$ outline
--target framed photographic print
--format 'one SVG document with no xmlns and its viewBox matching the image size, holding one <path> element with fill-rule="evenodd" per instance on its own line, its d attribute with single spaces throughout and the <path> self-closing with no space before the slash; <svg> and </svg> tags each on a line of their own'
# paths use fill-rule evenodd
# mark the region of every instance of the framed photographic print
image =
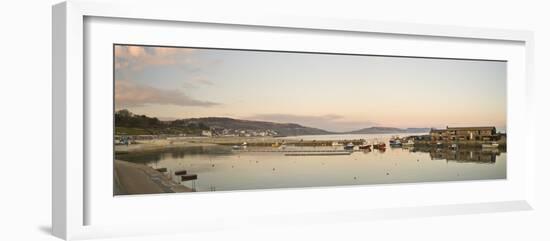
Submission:
<svg viewBox="0 0 550 241">
<path fill-rule="evenodd" d="M 206 230 L 231 227 L 291 224 L 283 220 L 315 223 L 354 219 L 360 220 L 531 209 L 534 159 L 529 150 L 533 141 L 530 126 L 530 76 L 532 65 L 532 33 L 525 31 L 500 30 L 349 20 L 270 16 L 209 16 L 204 10 L 188 8 L 177 2 L 131 4 L 115 1 L 109 3 L 77 0 L 56 5 L 53 9 L 54 74 L 53 227 L 55 235 L 67 239 Z M 159 11 L 148 11 L 153 4 Z"/>
<path fill-rule="evenodd" d="M 114 94 L 115 156 L 114 171 L 115 195 L 181 192 L 193 192 L 312 187 L 442 181 L 506 179 L 506 61 L 346 54 L 178 47 L 114 44 Z"/>
</svg>

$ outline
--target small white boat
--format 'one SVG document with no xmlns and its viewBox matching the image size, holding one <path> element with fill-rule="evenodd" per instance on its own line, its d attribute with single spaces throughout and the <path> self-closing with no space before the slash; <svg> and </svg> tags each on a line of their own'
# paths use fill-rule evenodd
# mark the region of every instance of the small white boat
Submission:
<svg viewBox="0 0 550 241">
<path fill-rule="evenodd" d="M 354 144 L 350 142 L 351 143 L 349 143 L 345 146 L 344 147 L 345 150 L 353 150 L 355 146 Z"/>
<path fill-rule="evenodd" d="M 390 139 L 389 143 L 390 147 L 402 147 L 402 141 L 401 143 L 400 139 Z"/>
<path fill-rule="evenodd" d="M 499 144 L 494 142 L 493 143 L 487 144 L 482 144 L 482 148 L 487 149 L 495 149 L 499 147 Z"/>
<path fill-rule="evenodd" d="M 236 145 L 232 146 L 232 149 L 235 150 L 243 150 L 247 148 L 247 142 L 244 142 L 240 145 Z"/>
<path fill-rule="evenodd" d="M 401 140 L 402 139 L 398 136 L 392 136 L 389 140 L 389 145 L 394 147 L 399 146 L 401 146 L 402 145 Z"/>
<path fill-rule="evenodd" d="M 402 145 L 404 148 L 407 147 L 414 147 L 414 141 L 410 139 L 406 142 L 404 143 L 402 143 Z"/>
</svg>

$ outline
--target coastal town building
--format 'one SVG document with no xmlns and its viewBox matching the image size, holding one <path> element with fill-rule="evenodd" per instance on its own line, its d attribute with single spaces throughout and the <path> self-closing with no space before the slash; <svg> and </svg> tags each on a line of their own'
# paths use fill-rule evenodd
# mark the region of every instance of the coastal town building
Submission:
<svg viewBox="0 0 550 241">
<path fill-rule="evenodd" d="M 498 140 L 499 136 L 497 132 L 495 127 L 446 127 L 446 129 L 430 129 L 430 136 L 432 141 L 463 141 L 467 140 L 478 141 L 491 141 Z"/>
<path fill-rule="evenodd" d="M 250 137 L 261 137 L 276 136 L 278 135 L 277 131 L 270 129 L 238 129 L 218 128 L 211 128 L 211 136 L 220 136 L 229 137 L 233 136 Z"/>
</svg>

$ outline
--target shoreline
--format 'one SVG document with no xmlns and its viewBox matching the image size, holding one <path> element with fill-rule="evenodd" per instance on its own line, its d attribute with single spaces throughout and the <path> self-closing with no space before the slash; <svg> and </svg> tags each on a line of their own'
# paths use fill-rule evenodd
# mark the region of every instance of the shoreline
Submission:
<svg viewBox="0 0 550 241">
<path fill-rule="evenodd" d="M 131 153 L 145 151 L 157 151 L 193 147 L 240 146 L 244 143 L 249 146 L 254 147 L 278 147 L 282 145 L 305 147 L 305 146 L 318 147 L 331 147 L 335 142 L 344 145 L 348 143 L 352 143 L 357 146 L 363 144 L 366 140 L 372 144 L 378 139 L 356 139 L 347 139 L 343 138 L 339 139 L 324 139 L 320 140 L 316 139 L 305 139 L 289 137 L 171 137 L 162 139 L 138 140 L 136 144 L 124 145 L 114 145 L 115 154 Z M 457 143 L 459 147 L 470 148 L 481 148 L 482 144 L 492 142 L 474 141 L 446 141 L 441 143 L 446 147 Z M 429 140 L 424 141 L 416 140 L 413 146 L 422 148 L 429 147 L 438 147 L 437 142 Z M 499 149 L 506 149 L 506 139 L 496 141 L 500 145 Z M 402 139 L 405 140 L 413 136 L 403 136 Z M 387 143 L 387 140 L 382 139 L 382 141 Z"/>
<path fill-rule="evenodd" d="M 147 151 L 162 150 L 170 148 L 195 147 L 206 146 L 210 145 L 213 146 L 216 144 L 210 143 L 199 143 L 186 140 L 157 139 L 150 140 L 139 140 L 137 144 L 124 145 L 116 144 L 114 145 L 114 149 L 115 153 L 124 153 L 140 151 Z"/>
<path fill-rule="evenodd" d="M 152 194 L 161 193 L 193 192 L 194 190 L 183 185 L 178 184 L 162 173 L 148 166 L 141 164 L 118 160 L 114 160 L 114 195 Z"/>
<path fill-rule="evenodd" d="M 366 139 L 342 139 L 320 140 L 312 140 L 298 139 L 291 137 L 172 137 L 162 139 L 138 140 L 136 144 L 125 145 L 117 144 L 114 145 L 115 152 L 120 154 L 137 152 L 184 148 L 188 147 L 225 146 L 239 146 L 246 142 L 248 146 L 269 147 L 277 147 L 283 144 L 295 146 L 332 146 L 333 142 L 337 142 L 341 144 L 353 143 L 355 145 L 361 145 Z"/>
</svg>

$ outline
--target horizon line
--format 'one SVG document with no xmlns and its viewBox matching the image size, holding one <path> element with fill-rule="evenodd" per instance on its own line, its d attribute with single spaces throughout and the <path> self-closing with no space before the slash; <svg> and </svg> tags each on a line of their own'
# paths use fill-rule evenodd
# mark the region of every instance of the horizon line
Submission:
<svg viewBox="0 0 550 241">
<path fill-rule="evenodd" d="M 497 129 L 502 129 L 507 130 L 507 126 L 501 127 L 496 126 L 498 125 L 456 125 L 458 126 L 451 125 L 447 125 L 444 127 L 440 127 L 440 128 L 432 126 L 413 127 L 409 126 L 405 127 L 390 126 L 384 125 L 375 125 L 367 126 L 347 131 L 338 131 L 328 130 L 324 128 L 316 127 L 311 126 L 302 124 L 295 122 L 283 122 L 271 121 L 252 119 L 246 119 L 234 117 L 224 116 L 216 116 L 194 117 L 181 118 L 169 117 L 162 117 L 150 116 L 143 114 L 137 114 L 125 108 L 117 110 L 115 112 L 122 110 L 126 110 L 133 114 L 133 115 L 144 116 L 151 118 L 156 118 L 160 121 L 168 122 L 172 121 L 190 119 L 213 118 L 221 118 L 245 121 L 264 122 L 268 123 L 285 124 L 294 124 L 299 125 L 303 127 L 319 129 L 327 132 L 336 133 L 348 133 L 370 128 L 390 128 L 407 130 L 408 129 L 444 129 L 448 128 L 469 127 L 494 127 Z"/>
</svg>

